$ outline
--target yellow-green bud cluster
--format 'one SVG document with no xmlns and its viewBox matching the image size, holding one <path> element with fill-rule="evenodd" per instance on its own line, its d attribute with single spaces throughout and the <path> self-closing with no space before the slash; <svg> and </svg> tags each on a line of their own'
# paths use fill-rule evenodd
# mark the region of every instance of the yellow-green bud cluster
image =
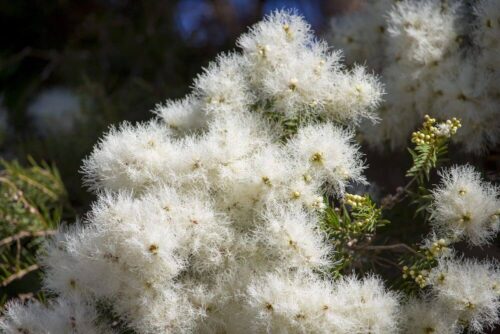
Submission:
<svg viewBox="0 0 500 334">
<path fill-rule="evenodd" d="M 418 145 L 425 144 L 431 144 L 435 142 L 435 134 L 427 134 L 423 131 L 417 131 L 412 134 L 412 142 Z"/>
<path fill-rule="evenodd" d="M 451 135 L 454 135 L 461 126 L 462 126 L 460 120 L 454 117 L 450 120 L 446 120 L 445 124 L 449 126 L 450 126 L 450 131 Z"/>
<path fill-rule="evenodd" d="M 361 206 L 366 203 L 367 199 L 368 198 L 359 195 L 351 194 L 346 194 L 344 199 L 345 203 L 353 207 L 354 208 L 360 206 Z"/>
<path fill-rule="evenodd" d="M 453 118 L 444 122 L 436 124 L 436 119 L 432 118 L 428 115 L 425 115 L 423 125 L 421 130 L 412 133 L 412 142 L 418 145 L 427 144 L 432 144 L 439 138 L 446 138 L 454 135 L 461 126 L 461 122 L 457 118 Z"/>
<path fill-rule="evenodd" d="M 360 220 L 356 221 L 356 225 L 359 227 L 362 227 L 366 225 L 370 224 L 370 220 L 368 219 L 363 219 L 365 220 Z"/>
<path fill-rule="evenodd" d="M 447 250 L 448 248 L 448 242 L 444 239 L 438 239 L 440 240 L 434 242 L 427 248 L 426 253 L 427 258 L 430 260 L 437 257 Z"/>
<path fill-rule="evenodd" d="M 413 267 L 409 268 L 408 266 L 404 266 L 403 269 L 403 278 L 405 279 L 410 278 L 414 280 L 419 286 L 420 288 L 424 288 L 427 284 L 429 272 L 426 270 L 417 270 L 417 269 Z"/>
</svg>

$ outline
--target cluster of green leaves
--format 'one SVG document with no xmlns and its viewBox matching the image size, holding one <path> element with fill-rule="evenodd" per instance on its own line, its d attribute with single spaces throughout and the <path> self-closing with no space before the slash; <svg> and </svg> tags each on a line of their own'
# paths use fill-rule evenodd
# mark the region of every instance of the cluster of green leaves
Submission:
<svg viewBox="0 0 500 334">
<path fill-rule="evenodd" d="M 39 266 L 36 261 L 36 254 L 46 237 L 53 234 L 62 217 L 63 211 L 68 207 L 66 189 L 56 168 L 45 163 L 37 163 L 29 158 L 29 167 L 24 167 L 15 161 L 11 162 L 1 161 L 2 169 L 0 173 L 0 289 L 0 303 L 4 302 L 10 297 L 23 293 L 37 293 L 38 280 L 36 276 Z"/>
<path fill-rule="evenodd" d="M 414 149 L 408 148 L 409 153 L 411 154 L 413 161 L 411 168 L 407 171 L 406 176 L 416 178 L 419 184 L 423 184 L 430 179 L 430 171 L 446 160 L 445 159 L 448 152 L 448 139 L 443 138 L 430 143 L 417 144 Z"/>
<path fill-rule="evenodd" d="M 334 265 L 331 269 L 331 273 L 336 277 L 340 276 L 349 271 L 356 260 L 356 249 L 363 245 L 371 242 L 378 228 L 386 225 L 390 222 L 382 217 L 382 211 L 373 201 L 368 195 L 364 195 L 358 205 L 352 206 L 345 203 L 340 203 L 336 206 L 332 203 L 327 202 L 327 206 L 324 212 L 324 216 L 320 226 L 336 249 L 332 256 Z"/>
<path fill-rule="evenodd" d="M 408 295 L 416 295 L 421 289 L 425 288 L 427 276 L 431 269 L 437 265 L 437 259 L 434 257 L 430 257 L 426 256 L 426 251 L 420 248 L 413 253 L 401 256 L 399 263 L 402 269 L 402 275 L 396 282 L 396 286 L 400 291 L 404 291 Z"/>
<path fill-rule="evenodd" d="M 451 136 L 455 134 L 457 130 L 461 127 L 460 121 L 455 118 L 443 122 L 437 123 L 436 119 L 429 117 L 427 114 L 421 128 L 412 134 L 412 142 L 416 144 L 414 149 L 409 148 L 408 150 L 412 157 L 413 161 L 411 168 L 408 170 L 406 175 L 417 180 L 419 185 L 424 185 L 425 181 L 429 181 L 431 170 L 437 167 L 438 165 L 446 160 L 445 158 L 448 152 L 448 146 Z"/>
<path fill-rule="evenodd" d="M 450 138 L 460 126 L 459 120 L 455 119 L 439 123 L 427 115 L 421 129 L 413 134 L 414 147 L 409 149 L 412 159 L 412 164 L 406 174 L 409 180 L 405 187 L 400 187 L 395 195 L 390 195 L 383 199 L 381 208 L 367 195 L 358 195 L 346 194 L 340 203 L 325 201 L 327 205 L 321 227 L 334 247 L 331 275 L 337 277 L 356 269 L 358 272 L 373 271 L 384 276 L 395 288 L 408 294 L 413 294 L 425 287 L 428 273 L 437 264 L 436 253 L 445 247 L 447 241 L 439 240 L 432 244 L 432 249 L 426 249 L 419 245 L 421 236 L 428 233 L 428 225 L 424 222 L 428 220 L 428 208 L 431 203 L 430 181 L 433 170 L 446 160 Z M 437 130 L 449 125 L 450 132 L 444 134 Z M 396 222 L 381 230 L 389 222 L 384 216 L 388 216 Z M 418 232 L 414 225 L 419 225 Z M 406 231 L 402 236 L 400 230 Z M 410 226 L 413 231 L 408 233 Z M 406 223 L 413 220 L 413 224 Z"/>
<path fill-rule="evenodd" d="M 450 135 L 446 136 L 436 136 L 435 126 L 436 120 L 427 115 L 421 129 L 413 134 L 412 142 L 416 145 L 413 149 L 408 149 L 411 155 L 413 162 L 406 174 L 407 177 L 411 178 L 404 190 L 405 194 L 410 200 L 409 202 L 410 206 L 415 208 L 414 218 L 420 215 L 424 223 L 429 220 L 429 216 L 428 209 L 432 202 L 432 195 L 430 191 L 430 180 L 431 172 L 447 160 L 448 148 L 451 138 L 461 126 L 459 120 L 455 118 L 441 123 L 441 125 L 449 125 L 452 129 Z M 414 294 L 422 289 L 426 286 L 426 276 L 433 267 L 437 266 L 437 260 L 434 252 L 421 246 L 422 247 L 414 247 L 415 251 L 407 255 L 401 257 L 399 261 L 402 271 L 401 279 L 396 282 L 398 288 L 408 294 Z M 445 240 L 441 240 L 435 242 L 433 247 L 444 247 Z"/>
<path fill-rule="evenodd" d="M 287 116 L 282 113 L 278 113 L 272 110 L 273 101 L 265 101 L 265 102 L 256 104 L 251 107 L 253 111 L 261 113 L 267 121 L 277 127 L 277 130 L 281 132 L 280 141 L 285 142 L 297 134 L 298 129 L 302 126 L 313 123 L 321 123 L 326 121 L 325 117 L 317 113 L 310 110 L 304 110 L 293 117 Z"/>
</svg>

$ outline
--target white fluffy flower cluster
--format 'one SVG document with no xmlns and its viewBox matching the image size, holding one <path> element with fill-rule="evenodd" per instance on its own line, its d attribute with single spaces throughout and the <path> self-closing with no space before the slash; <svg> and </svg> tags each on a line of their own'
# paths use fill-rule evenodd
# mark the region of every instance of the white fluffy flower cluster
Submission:
<svg viewBox="0 0 500 334">
<path fill-rule="evenodd" d="M 195 81 L 193 94 L 179 101 L 169 102 L 163 106 L 159 106 L 157 112 L 171 128 L 179 132 L 202 128 L 208 119 L 215 114 L 232 113 L 236 110 L 253 110 L 280 114 L 286 117 L 305 117 L 320 116 L 329 120 L 348 123 L 357 122 L 364 118 L 374 119 L 373 110 L 379 105 L 383 91 L 377 78 L 366 73 L 365 68 L 359 66 L 347 71 L 340 62 L 340 53 L 329 49 L 326 43 L 315 39 L 308 24 L 298 16 L 282 11 L 273 14 L 251 28 L 249 32 L 240 37 L 237 43 L 243 53 L 232 53 L 219 56 Z"/>
<path fill-rule="evenodd" d="M 315 41 L 309 27 L 301 18 L 286 12 L 275 12 L 238 40 L 243 52 L 221 56 L 196 79 L 192 94 L 180 101 L 169 102 L 157 108 L 158 119 L 139 125 L 124 124 L 110 131 L 96 147 L 83 166 L 86 182 L 99 196 L 84 222 L 71 229 L 60 232 L 49 246 L 43 259 L 46 267 L 45 288 L 58 295 L 61 301 L 42 311 L 37 304 L 23 308 L 13 304 L 1 326 L 9 333 L 71 332 L 55 330 L 51 326 L 71 327 L 77 333 L 96 333 L 93 322 L 96 306 L 103 307 L 138 333 L 394 333 L 397 328 L 397 295 L 386 291 L 378 279 L 371 277 L 360 280 L 350 277 L 333 284 L 327 274 L 331 249 L 319 227 L 324 194 L 341 196 L 347 183 L 362 180 L 363 164 L 351 131 L 332 124 L 332 120 L 355 123 L 362 117 L 370 117 L 381 96 L 380 84 L 360 67 L 350 72 L 343 70 L 337 53 L 329 51 L 323 43 Z M 299 118 L 297 133 L 285 142 L 281 140 L 281 122 L 273 122 L 275 116 L 288 119 Z M 320 123 L 311 120 L 327 120 Z"/>
<path fill-rule="evenodd" d="M 496 186 L 481 180 L 481 175 L 469 165 L 450 168 L 440 173 L 442 182 L 433 192 L 433 204 L 430 210 L 432 222 L 435 230 L 444 237 L 453 240 L 464 239 L 472 245 L 483 245 L 493 238 L 498 232 L 500 228 L 500 189 Z"/>
<path fill-rule="evenodd" d="M 29 303 L 27 306 L 17 302 L 12 302 L 7 304 L 5 317 L 10 320 L 0 323 L 0 328 L 7 333 L 31 334 L 74 333 L 99 334 L 111 334 L 112 332 L 109 328 L 95 324 L 98 317 L 97 311 L 81 300 L 69 300 L 58 298 L 46 306 L 39 303 Z"/>
<path fill-rule="evenodd" d="M 433 203 L 430 209 L 434 233 L 425 243 L 425 247 L 438 259 L 438 264 L 425 276 L 425 285 L 430 287 L 429 293 L 418 299 L 412 299 L 404 306 L 402 323 L 406 333 L 446 333 L 455 334 L 462 333 L 465 328 L 471 333 L 483 333 L 485 329 L 491 329 L 500 322 L 498 311 L 500 307 L 500 269 L 496 262 L 457 259 L 447 246 L 451 243 L 464 240 L 473 245 L 484 245 L 499 232 L 500 199 L 498 187 L 481 180 L 480 175 L 469 165 L 450 168 L 441 172 L 442 183 L 433 191 Z"/>
<path fill-rule="evenodd" d="M 483 333 L 487 330 L 493 329 L 495 324 L 499 324 L 500 318 L 498 312 L 500 305 L 500 269 L 496 263 L 471 260 L 441 258 L 437 266 L 429 272 L 428 283 L 430 289 L 423 297 L 411 299 L 403 306 L 401 323 L 404 333 L 421 334 L 429 333 L 452 334 L 464 333 L 464 329 L 471 333 Z"/>
<path fill-rule="evenodd" d="M 500 69 L 498 58 L 500 51 L 500 2 L 496 0 L 481 0 L 474 3 L 472 11 L 464 0 L 384 1 L 366 0 L 361 10 L 332 20 L 330 40 L 334 46 L 345 50 L 349 61 L 366 63 L 380 73 L 386 83 L 387 98 L 380 111 L 381 123 L 376 127 L 368 125 L 362 128 L 367 142 L 381 148 L 388 141 L 392 147 L 404 147 L 408 136 L 426 113 L 442 119 L 460 118 L 464 126 L 453 139 L 470 152 L 479 152 L 484 148 L 499 142 L 500 138 L 499 96 L 500 91 L 497 83 L 500 77 Z"/>
</svg>

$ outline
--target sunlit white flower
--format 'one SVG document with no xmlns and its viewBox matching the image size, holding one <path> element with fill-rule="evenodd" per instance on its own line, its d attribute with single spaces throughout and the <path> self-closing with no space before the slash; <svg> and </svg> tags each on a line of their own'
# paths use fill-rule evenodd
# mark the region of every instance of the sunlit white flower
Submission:
<svg viewBox="0 0 500 334">
<path fill-rule="evenodd" d="M 345 70 L 340 62 L 340 52 L 330 51 L 326 43 L 315 41 L 309 26 L 299 17 L 288 12 L 276 12 L 252 28 L 248 33 L 241 36 L 238 42 L 246 58 L 246 71 L 256 97 L 273 110 L 288 117 L 295 117 L 299 114 L 320 114 L 334 120 L 357 122 L 364 118 L 373 118 L 373 112 L 381 100 L 382 89 L 377 79 L 361 68 L 357 68 L 351 73 Z"/>
<path fill-rule="evenodd" d="M 314 216 L 308 214 L 296 206 L 279 207 L 272 212 L 266 213 L 264 217 L 264 223 L 257 228 L 255 232 L 261 247 L 268 256 L 277 256 L 277 266 L 283 266 L 287 269 L 292 268 L 313 268 L 320 269 L 325 268 L 328 263 L 328 256 L 331 250 L 324 242 L 324 237 L 319 230 L 317 221 Z"/>
<path fill-rule="evenodd" d="M 481 180 L 481 175 L 469 166 L 461 166 L 445 170 L 440 174 L 442 179 L 441 183 L 437 188 L 433 190 L 433 203 L 430 209 L 432 217 L 432 224 L 437 231 L 445 236 L 449 236 L 453 239 L 465 238 L 471 244 L 478 245 L 487 243 L 497 232 L 499 228 L 499 213 L 500 208 L 499 191 L 497 187 Z"/>
<path fill-rule="evenodd" d="M 236 54 L 220 55 L 216 62 L 212 62 L 196 79 L 194 83 L 194 93 L 199 97 L 202 107 L 208 114 L 217 113 L 222 113 L 241 112 L 251 107 L 255 98 L 248 86 L 248 81 L 243 66 L 243 60 L 241 55 Z"/>
<path fill-rule="evenodd" d="M 407 301 L 402 310 L 402 317 L 401 324 L 403 328 L 403 333 L 410 334 L 426 334 L 430 333 L 443 334 L 460 334 L 462 329 L 458 322 L 456 314 L 449 309 L 433 300 L 419 299 L 413 298 Z"/>
<path fill-rule="evenodd" d="M 500 296 L 499 292 L 500 280 L 500 273 L 496 264 L 489 262 L 480 262 L 469 260 L 441 260 L 438 266 L 431 271 L 430 280 L 438 301 L 443 304 L 446 309 L 458 313 L 458 318 L 467 325 L 472 332 L 483 332 L 484 329 L 493 328 L 494 325 L 499 323 L 499 317 L 498 310 L 500 306 Z"/>
<path fill-rule="evenodd" d="M 164 104 L 158 104 L 154 111 L 171 130 L 174 133 L 178 135 L 182 135 L 194 132 L 202 129 L 207 126 L 207 116 L 203 110 L 201 101 L 191 95 L 183 99 L 175 101 L 168 101 Z"/>
<path fill-rule="evenodd" d="M 85 182 L 93 189 L 126 190 L 138 190 L 166 179 L 168 174 L 172 170 L 170 166 L 179 160 L 174 158 L 178 150 L 178 146 L 169 136 L 169 129 L 163 124 L 153 121 L 135 126 L 125 123 L 118 128 L 112 128 L 101 140 L 92 153 L 84 162 L 82 169 L 85 174 Z"/>
<path fill-rule="evenodd" d="M 252 319 L 250 332 L 283 333 L 348 333 L 351 319 L 344 319 L 337 309 L 332 287 L 328 282 L 318 280 L 312 276 L 304 275 L 271 274 L 254 281 L 248 288 L 247 306 L 245 310 Z"/>
<path fill-rule="evenodd" d="M 318 177 L 322 180 L 329 183 L 332 189 L 342 194 L 345 186 L 349 181 L 363 182 L 362 174 L 363 166 L 360 154 L 352 142 L 353 135 L 350 131 L 341 129 L 330 124 L 323 125 L 312 125 L 299 129 L 297 136 L 290 141 L 287 146 L 292 155 L 298 160 L 308 165 L 308 169 L 310 174 Z"/>
<path fill-rule="evenodd" d="M 98 314 L 94 306 L 77 299 L 69 301 L 62 299 L 57 299 L 49 304 L 48 307 L 36 301 L 23 305 L 18 302 L 10 302 L 7 306 L 4 320 L 0 318 L 0 328 L 4 333 L 9 334 L 40 333 L 77 333 L 100 334 L 110 334 L 115 332 L 110 329 L 98 324 Z"/>
<path fill-rule="evenodd" d="M 351 322 L 349 330 L 344 333 L 372 333 L 376 334 L 389 333 L 396 333 L 398 328 L 398 298 L 396 294 L 387 291 L 380 280 L 374 277 L 367 277 L 361 280 L 352 277 L 346 277 L 336 283 L 333 298 L 336 304 L 335 308 L 347 319 Z"/>
<path fill-rule="evenodd" d="M 379 104 L 382 90 L 377 78 L 358 65 L 347 71 L 341 64 L 339 53 L 329 49 L 324 42 L 316 41 L 307 23 L 298 16 L 284 10 L 270 15 L 238 40 L 242 51 L 221 56 L 198 76 L 189 95 L 183 99 L 156 106 L 156 119 L 134 125 L 125 123 L 108 131 L 85 161 L 82 170 L 85 182 L 98 198 L 83 221 L 59 232 L 47 246 L 42 259 L 45 270 L 44 289 L 65 300 L 80 299 L 86 304 L 105 302 L 112 314 L 137 333 L 253 333 L 258 332 L 365 333 L 394 333 L 396 296 L 384 290 L 381 282 L 374 278 L 357 281 L 353 277 L 334 284 L 326 277 L 332 248 L 320 229 L 326 195 L 342 195 L 348 183 L 363 181 L 364 164 L 353 138 L 353 132 L 331 123 L 340 120 L 346 128 L 364 119 L 374 119 L 373 111 Z M 15 324 L 32 321 L 24 317 Z M 42 323 L 52 316 L 44 313 Z M 288 124 L 299 123 L 296 129 Z"/>
</svg>

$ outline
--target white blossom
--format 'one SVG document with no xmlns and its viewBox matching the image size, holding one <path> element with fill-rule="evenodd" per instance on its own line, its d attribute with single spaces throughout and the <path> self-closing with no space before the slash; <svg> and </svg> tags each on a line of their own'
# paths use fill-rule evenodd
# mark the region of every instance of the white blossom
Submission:
<svg viewBox="0 0 500 334">
<path fill-rule="evenodd" d="M 373 111 L 380 103 L 382 90 L 378 80 L 360 68 L 350 73 L 344 69 L 340 61 L 340 54 L 329 50 L 326 43 L 315 41 L 307 24 L 298 17 L 287 12 L 276 12 L 252 28 L 250 32 L 241 36 L 238 42 L 247 60 L 246 69 L 252 86 L 258 99 L 269 103 L 272 109 L 291 118 L 304 111 L 314 114 L 321 114 L 335 120 L 359 122 L 364 117 L 373 118 Z"/>
<path fill-rule="evenodd" d="M 154 111 L 159 117 L 176 135 L 181 136 L 188 133 L 199 131 L 206 128 L 207 124 L 208 118 L 202 108 L 202 103 L 195 96 L 189 96 L 180 100 L 172 101 L 168 101 L 164 104 L 158 104 Z"/>
<path fill-rule="evenodd" d="M 335 308 L 332 288 L 329 283 L 321 281 L 309 276 L 292 276 L 276 274 L 271 274 L 253 282 L 248 288 L 248 305 L 245 311 L 254 319 L 251 323 L 251 332 L 278 333 L 328 333 L 335 332 L 344 333 L 348 325 L 344 319 L 340 316 Z"/>
<path fill-rule="evenodd" d="M 398 333 L 398 319 L 399 309 L 398 297 L 395 293 L 386 291 L 381 281 L 374 277 L 369 277 L 359 280 L 351 276 L 344 278 L 336 284 L 334 295 L 335 307 L 347 319 L 351 322 L 350 329 L 344 333 L 372 333 L 376 334 L 387 333 Z"/>
<path fill-rule="evenodd" d="M 371 146 L 381 149 L 388 147 L 392 149 L 404 147 L 408 138 L 426 114 L 444 119 L 459 118 L 464 125 L 453 139 L 471 153 L 482 154 L 485 148 L 493 147 L 500 139 L 500 120 L 498 116 L 499 90 L 497 83 L 500 73 L 497 59 L 500 48 L 500 29 L 498 23 L 500 8 L 497 1 L 491 0 L 477 1 L 472 10 L 465 0 L 449 1 L 432 0 L 414 1 L 376 1 L 366 0 L 361 2 L 361 10 L 333 19 L 329 39 L 335 45 L 345 49 L 350 63 L 366 63 L 378 72 L 385 86 L 385 100 L 378 111 L 380 123 L 375 126 L 367 121 L 361 127 L 364 140 Z"/>
<path fill-rule="evenodd" d="M 499 229 L 499 222 L 500 204 L 498 187 L 486 182 L 482 181 L 480 174 L 471 167 L 466 165 L 466 166 L 455 167 L 441 172 L 441 184 L 433 190 L 433 203 L 430 209 L 432 218 L 432 223 L 437 232 L 445 236 L 449 236 L 453 240 L 464 238 L 470 243 L 474 245 L 479 245 L 487 243 L 491 238 L 495 236 Z"/>
<path fill-rule="evenodd" d="M 459 324 L 456 314 L 449 309 L 433 300 L 426 300 L 430 298 L 417 299 L 413 298 L 406 302 L 402 310 L 402 317 L 401 322 L 403 329 L 403 333 L 412 334 L 426 334 L 430 333 L 443 334 L 458 334 L 462 332 L 462 328 Z"/>
<path fill-rule="evenodd" d="M 57 299 L 49 304 L 48 307 L 36 301 L 23 305 L 18 302 L 11 302 L 7 304 L 6 311 L 6 318 L 0 321 L 0 329 L 4 332 L 10 334 L 19 334 L 32 333 L 41 334 L 62 333 L 95 334 L 110 334 L 115 332 L 99 324 L 97 320 L 98 316 L 94 306 L 77 299 L 71 300 Z"/>
<path fill-rule="evenodd" d="M 485 329 L 491 329 L 494 325 L 499 323 L 499 319 L 498 310 L 500 306 L 499 290 L 500 274 L 497 265 L 491 262 L 479 262 L 472 260 L 441 260 L 438 266 L 431 271 L 430 280 L 438 302 L 442 304 L 447 310 L 458 313 L 458 319 L 466 324 L 471 332 L 481 333 Z"/>
<path fill-rule="evenodd" d="M 44 289 L 64 300 L 79 299 L 86 305 L 105 302 L 114 316 L 137 333 L 253 333 L 257 332 L 364 333 L 394 333 L 397 298 L 385 290 L 378 279 L 370 278 L 360 281 L 350 278 L 335 284 L 327 276 L 333 249 L 320 227 L 326 195 L 341 197 L 349 183 L 363 181 L 364 164 L 350 129 L 363 119 L 374 119 L 373 111 L 380 102 L 382 90 L 377 78 L 360 66 L 347 71 L 340 62 L 340 54 L 314 38 L 309 25 L 300 17 L 290 12 L 278 11 L 268 16 L 239 39 L 240 51 L 220 56 L 197 77 L 188 97 L 155 106 L 156 119 L 136 124 L 125 123 L 109 129 L 83 164 L 84 182 L 98 197 L 85 219 L 69 228 L 62 228 L 46 248 L 41 260 L 45 270 Z M 29 326 L 31 309 L 13 305 L 4 322 Z M 52 317 L 51 312 L 38 315 L 43 323 Z M 20 311 L 27 317 L 16 318 Z"/>
<path fill-rule="evenodd" d="M 175 158 L 179 145 L 169 137 L 170 130 L 159 122 L 151 121 L 150 122 L 133 126 L 125 122 L 118 128 L 112 128 L 100 141 L 91 154 L 84 162 L 82 169 L 85 174 L 85 181 L 92 189 L 127 190 L 139 190 L 155 183 L 160 179 L 166 179 L 171 170 L 166 163 L 168 161 L 172 164 L 179 160 Z"/>
<path fill-rule="evenodd" d="M 365 181 L 362 175 L 363 165 L 360 154 L 357 150 L 353 150 L 353 132 L 341 129 L 330 124 L 323 124 L 321 125 L 312 125 L 299 129 L 297 136 L 288 143 L 287 147 L 294 159 L 308 166 L 308 172 L 312 175 L 327 183 L 334 189 L 342 193 L 347 183 L 351 181 L 360 182 Z"/>
</svg>

